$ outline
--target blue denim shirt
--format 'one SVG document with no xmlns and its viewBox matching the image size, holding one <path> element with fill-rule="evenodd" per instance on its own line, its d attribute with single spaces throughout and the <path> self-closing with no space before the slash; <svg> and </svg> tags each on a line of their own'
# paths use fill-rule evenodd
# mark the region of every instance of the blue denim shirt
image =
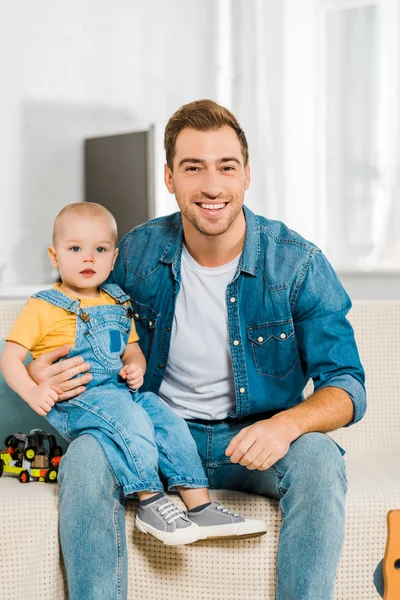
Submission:
<svg viewBox="0 0 400 600">
<path fill-rule="evenodd" d="M 226 289 L 226 302 L 236 401 L 236 417 L 293 407 L 303 400 L 302 392 L 309 378 L 313 378 L 315 391 L 330 386 L 340 387 L 348 393 L 354 405 L 353 423 L 364 415 L 366 404 L 363 369 L 360 362 L 352 328 L 346 317 L 351 306 L 351 302 L 328 261 L 317 247 L 286 227 L 283 223 L 255 215 L 244 206 L 246 222 L 245 243 L 235 276 Z M 111 279 L 129 294 L 141 347 L 147 360 L 147 369 L 143 389 L 157 393 L 164 375 L 168 358 L 176 297 L 179 292 L 181 278 L 180 269 L 183 235 L 181 213 L 177 213 L 141 224 L 123 237 L 119 245 L 119 254 Z"/>
</svg>

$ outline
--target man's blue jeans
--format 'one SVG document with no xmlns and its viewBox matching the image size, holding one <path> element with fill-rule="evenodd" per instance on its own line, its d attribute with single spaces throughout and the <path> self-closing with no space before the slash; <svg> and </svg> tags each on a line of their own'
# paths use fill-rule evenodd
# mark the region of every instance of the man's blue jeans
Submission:
<svg viewBox="0 0 400 600">
<path fill-rule="evenodd" d="M 327 435 L 313 432 L 302 436 L 292 444 L 287 455 L 267 471 L 250 471 L 245 467 L 231 464 L 224 452 L 229 442 L 244 426 L 236 423 L 223 423 L 209 426 L 189 424 L 209 479 L 210 487 L 246 491 L 279 500 L 283 519 L 279 544 L 277 568 L 277 600 L 332 600 L 336 573 L 344 538 L 344 522 L 345 500 L 347 486 L 344 462 L 338 447 Z M 72 443 L 61 463 L 59 478 L 61 487 L 60 498 L 60 532 L 70 600 L 124 600 L 127 596 L 127 559 L 122 490 L 98 442 L 92 436 L 84 435 Z"/>
</svg>

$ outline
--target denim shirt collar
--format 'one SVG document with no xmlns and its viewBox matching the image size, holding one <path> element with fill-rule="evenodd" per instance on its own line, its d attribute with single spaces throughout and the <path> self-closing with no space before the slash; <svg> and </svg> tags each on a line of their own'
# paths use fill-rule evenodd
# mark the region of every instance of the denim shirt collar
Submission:
<svg viewBox="0 0 400 600">
<path fill-rule="evenodd" d="M 250 209 L 243 205 L 243 209 L 246 222 L 246 231 L 244 245 L 238 268 L 238 270 L 243 271 L 255 276 L 260 252 L 260 226 L 257 217 Z M 178 262 L 181 256 L 183 243 L 183 229 L 181 213 L 176 213 L 173 221 L 169 224 L 172 230 L 164 251 L 159 260 L 167 264 L 172 264 L 175 276 L 177 276 L 177 268 Z"/>
</svg>

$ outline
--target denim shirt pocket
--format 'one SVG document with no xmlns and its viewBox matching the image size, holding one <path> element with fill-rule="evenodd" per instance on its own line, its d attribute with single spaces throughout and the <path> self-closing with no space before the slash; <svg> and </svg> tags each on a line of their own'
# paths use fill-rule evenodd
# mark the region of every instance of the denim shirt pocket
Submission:
<svg viewBox="0 0 400 600">
<path fill-rule="evenodd" d="M 253 325 L 248 327 L 248 339 L 250 340 L 253 357 L 257 373 L 271 377 L 282 378 L 286 376 L 295 366 L 299 358 L 294 332 L 294 328 L 292 320 L 286 321 L 278 321 Z"/>
<path fill-rule="evenodd" d="M 139 337 L 139 345 L 147 361 L 149 357 L 153 346 L 155 332 L 159 315 L 150 307 L 140 303 L 131 298 L 131 303 L 136 330 Z"/>
</svg>

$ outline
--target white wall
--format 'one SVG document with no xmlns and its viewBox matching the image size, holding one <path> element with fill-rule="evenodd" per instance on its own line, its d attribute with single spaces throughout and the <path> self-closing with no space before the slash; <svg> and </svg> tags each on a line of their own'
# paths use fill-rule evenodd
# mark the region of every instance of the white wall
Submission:
<svg viewBox="0 0 400 600">
<path fill-rule="evenodd" d="M 125 132 L 147 127 L 151 122 L 164 122 L 183 103 L 202 97 L 215 97 L 215 80 L 216 8 L 214 0 L 195 2 L 188 0 L 84 0 L 77 2 L 54 0 L 19 0 L 18 3 L 2 3 L 0 27 L 0 72 L 1 76 L 0 115 L 0 285 L 40 283 L 50 280 L 51 272 L 46 255 L 54 216 L 66 203 L 83 200 L 83 141 L 85 137 Z M 176 209 L 171 196 L 171 211 Z"/>
</svg>

